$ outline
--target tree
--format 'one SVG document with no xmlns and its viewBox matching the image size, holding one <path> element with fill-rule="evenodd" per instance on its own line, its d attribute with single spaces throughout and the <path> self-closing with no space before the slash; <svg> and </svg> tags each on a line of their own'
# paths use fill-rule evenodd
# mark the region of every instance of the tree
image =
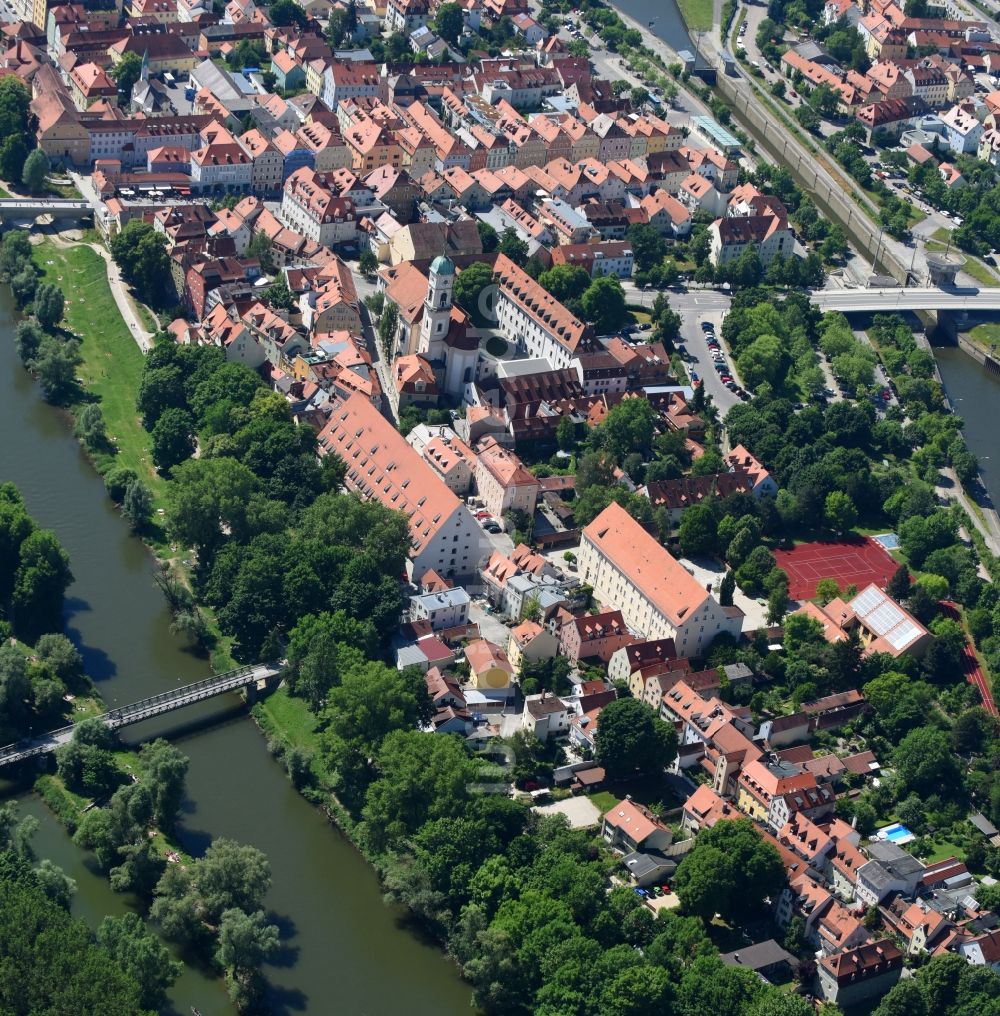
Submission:
<svg viewBox="0 0 1000 1016">
<path fill-rule="evenodd" d="M 36 319 L 43 329 L 49 332 L 53 331 L 63 317 L 65 306 L 65 299 L 62 290 L 54 284 L 45 283 L 38 285 L 34 299 L 34 311 Z"/>
<path fill-rule="evenodd" d="M 194 889 L 199 899 L 205 920 L 212 924 L 217 924 L 226 910 L 237 908 L 250 913 L 259 910 L 271 885 L 271 868 L 266 856 L 255 847 L 241 844 L 225 838 L 215 840 L 195 866 Z"/>
<path fill-rule="evenodd" d="M 152 794 L 154 820 L 159 828 L 168 831 L 172 828 L 183 798 L 185 779 L 190 759 L 165 740 L 159 738 L 141 746 L 139 756 L 143 770 L 143 781 Z"/>
<path fill-rule="evenodd" d="M 495 314 L 492 307 L 484 306 L 483 293 L 493 284 L 493 271 L 490 265 L 484 262 L 475 262 L 457 274 L 454 287 L 454 301 L 471 316 L 474 322 L 481 325 L 495 323 Z"/>
<path fill-rule="evenodd" d="M 578 265 L 559 264 L 554 266 L 541 274 L 538 281 L 554 298 L 564 303 L 568 301 L 580 298 L 590 285 L 591 277 L 585 269 Z"/>
<path fill-rule="evenodd" d="M 349 30 L 347 26 L 347 14 L 345 10 L 339 8 L 335 8 L 331 11 L 327 26 L 327 38 L 331 47 L 335 49 L 341 46 L 348 35 Z"/>
<path fill-rule="evenodd" d="M 247 504 L 260 487 L 258 479 L 248 467 L 230 458 L 188 460 L 175 467 L 167 493 L 167 525 L 174 537 L 184 543 L 211 553 L 221 540 L 223 527 L 239 528 L 245 523 Z"/>
<path fill-rule="evenodd" d="M 172 407 L 165 410 L 160 416 L 152 430 L 152 452 L 153 460 L 158 469 L 165 472 L 191 456 L 195 447 L 193 431 L 194 422 L 190 413 L 184 409 Z"/>
<path fill-rule="evenodd" d="M 167 253 L 165 235 L 157 232 L 151 224 L 137 218 L 129 221 L 121 231 L 113 237 L 110 246 L 111 253 L 125 280 L 133 285 L 143 300 L 157 306 L 172 288 L 169 257 Z"/>
<path fill-rule="evenodd" d="M 260 263 L 261 271 L 268 275 L 274 271 L 274 263 L 272 251 L 272 241 L 265 231 L 260 230 L 255 233 L 251 239 L 247 251 L 248 257 L 256 257 Z"/>
<path fill-rule="evenodd" d="M 886 587 L 886 593 L 891 597 L 898 602 L 904 602 L 908 599 L 911 589 L 911 577 L 905 564 L 899 566 L 889 581 Z"/>
<path fill-rule="evenodd" d="M 720 605 L 725 606 L 732 606 L 736 583 L 735 574 L 732 570 L 728 570 L 724 576 L 720 586 Z"/>
<path fill-rule="evenodd" d="M 683 555 L 687 557 L 708 555 L 715 552 L 718 544 L 718 537 L 715 517 L 710 506 L 697 504 L 689 507 L 683 513 L 679 529 L 680 548 Z"/>
<path fill-rule="evenodd" d="M 649 774 L 659 773 L 672 763 L 677 753 L 677 739 L 674 730 L 645 705 L 635 699 L 619 699 L 604 708 L 595 739 L 595 757 L 611 779 L 631 777 L 638 772 Z"/>
<path fill-rule="evenodd" d="M 374 626 L 369 622 L 355 621 L 342 610 L 332 614 L 308 615 L 300 619 L 290 632 L 286 654 L 288 662 L 286 677 L 293 692 L 307 700 L 314 711 L 321 707 L 331 689 L 340 682 L 342 672 L 352 666 L 360 665 L 367 654 L 374 651 L 376 640 Z"/>
<path fill-rule="evenodd" d="M 65 635 L 53 633 L 41 636 L 35 643 L 35 653 L 39 664 L 57 680 L 71 688 L 79 685 L 83 675 L 83 659 L 79 651 Z"/>
<path fill-rule="evenodd" d="M 27 262 L 20 269 L 10 280 L 12 293 L 19 307 L 24 307 L 33 300 L 38 286 L 38 274 L 32 263 Z"/>
<path fill-rule="evenodd" d="M 76 368 L 80 361 L 78 344 L 75 340 L 65 341 L 47 335 L 43 337 L 33 363 L 33 367 L 46 400 L 58 404 L 66 401 L 76 387 Z"/>
<path fill-rule="evenodd" d="M 576 425 L 569 414 L 564 414 L 561 418 L 556 430 L 556 436 L 557 444 L 560 450 L 568 452 L 573 450 L 576 446 Z"/>
<path fill-rule="evenodd" d="M 674 878 L 674 886 L 685 912 L 710 920 L 717 912 L 727 921 L 739 921 L 751 916 L 762 907 L 765 898 L 773 898 L 783 882 L 785 872 L 777 849 L 762 838 L 749 819 L 719 822 L 713 827 L 700 832 L 694 848 L 680 864 Z"/>
<path fill-rule="evenodd" d="M 499 251 L 520 267 L 524 266 L 528 259 L 529 249 L 527 243 L 521 239 L 519 234 L 514 227 L 507 227 L 500 236 Z"/>
<path fill-rule="evenodd" d="M 399 319 L 398 306 L 394 303 L 389 303 L 385 305 L 379 321 L 378 334 L 383 352 L 391 359 L 392 350 L 391 344 L 395 334 Z"/>
<path fill-rule="evenodd" d="M 121 503 L 129 486 L 138 478 L 134 470 L 125 466 L 115 466 L 105 475 L 105 485 L 110 498 L 117 503 Z"/>
<path fill-rule="evenodd" d="M 849 495 L 841 491 L 832 491 L 827 496 L 824 503 L 824 525 L 839 536 L 851 530 L 857 521 L 857 510 Z"/>
<path fill-rule="evenodd" d="M 119 98 L 124 107 L 130 104 L 133 87 L 140 80 L 142 69 L 142 57 L 136 52 L 127 52 L 111 71 L 111 75 L 118 87 Z"/>
<path fill-rule="evenodd" d="M 182 971 L 182 965 L 172 960 L 168 951 L 155 934 L 148 929 L 140 917 L 133 912 L 120 917 L 106 916 L 97 930 L 97 940 L 110 954 L 126 974 L 135 980 L 141 987 L 140 1005 L 147 1009 L 160 1009 L 166 1001 L 166 993 Z"/>
<path fill-rule="evenodd" d="M 479 235 L 483 253 L 492 253 L 497 251 L 499 246 L 499 235 L 493 226 L 481 219 L 477 220 L 477 230 Z"/>
<path fill-rule="evenodd" d="M 647 453 L 652 448 L 657 419 L 655 411 L 647 399 L 624 399 L 611 409 L 600 426 L 593 432 L 593 440 L 609 452 L 617 463 L 622 464 L 628 455 L 634 452 Z"/>
<path fill-rule="evenodd" d="M 1000 732 L 1000 722 L 982 707 L 977 706 L 959 714 L 952 729 L 952 742 L 955 750 L 966 755 L 982 752 L 996 741 Z"/>
<path fill-rule="evenodd" d="M 273 25 L 283 27 L 291 25 L 295 25 L 301 28 L 305 28 L 308 22 L 308 17 L 304 9 L 294 0 L 277 0 L 268 9 L 268 18 Z"/>
<path fill-rule="evenodd" d="M 433 20 L 433 28 L 440 37 L 453 45 L 457 44 L 464 27 L 462 9 L 457 3 L 450 2 L 440 5 Z"/>
<path fill-rule="evenodd" d="M 950 739 L 946 732 L 929 727 L 920 727 L 907 734 L 900 742 L 893 754 L 893 763 L 904 786 L 919 794 L 941 793 L 946 789 L 955 790 L 961 786 L 961 777 L 957 761 L 952 753 Z"/>
<path fill-rule="evenodd" d="M 345 673 L 340 684 L 329 689 L 324 717 L 326 728 L 324 744 L 329 760 L 337 771 L 338 783 L 349 796 L 359 796 L 375 774 L 371 769 L 369 761 L 377 756 L 385 739 L 393 732 L 412 730 L 419 721 L 428 719 L 430 711 L 425 683 L 410 672 L 392 670 L 377 662 L 369 662 L 362 665 L 356 665 Z"/>
<path fill-rule="evenodd" d="M 27 157 L 24 163 L 21 178 L 22 182 L 29 193 L 36 194 L 44 192 L 50 167 L 47 155 L 40 149 L 35 149 Z"/>
<path fill-rule="evenodd" d="M 620 328 L 627 320 L 627 312 L 624 292 L 618 279 L 611 276 L 599 276 L 593 280 L 581 298 L 583 310 L 588 320 L 592 322 L 598 334 L 609 334 Z"/>
<path fill-rule="evenodd" d="M 780 624 L 784 618 L 789 604 L 788 585 L 786 583 L 778 585 L 770 591 L 768 601 L 767 624 Z"/>
<path fill-rule="evenodd" d="M 24 320 L 18 323 L 15 334 L 15 348 L 22 363 L 30 369 L 37 354 L 42 340 L 42 333 L 34 321 Z"/>
<path fill-rule="evenodd" d="M 134 530 L 138 531 L 148 524 L 152 514 L 153 502 L 152 494 L 147 485 L 140 480 L 134 479 L 126 488 L 122 501 L 122 514 Z"/>
<path fill-rule="evenodd" d="M 34 872 L 28 859 L 6 852 L 0 856 L 0 939 L 4 944 L 5 966 L 3 978 L 4 1008 L 11 1013 L 100 1013 L 104 1016 L 134 1016 L 147 1011 L 141 1003 L 141 987 L 93 937 L 85 922 L 72 918 L 64 906 L 47 897 L 48 876 Z"/>
<path fill-rule="evenodd" d="M 281 274 L 261 294 L 263 301 L 275 309 L 290 311 L 294 309 L 296 305 L 295 297 L 288 287 L 285 276 Z"/>
<path fill-rule="evenodd" d="M 94 452 L 106 449 L 109 443 L 106 428 L 106 424 L 100 405 L 96 403 L 90 403 L 81 410 L 76 419 L 74 430 L 75 435 L 89 451 Z"/>
<path fill-rule="evenodd" d="M 362 812 L 363 824 L 359 832 L 369 849 L 379 852 L 398 844 L 428 821 L 460 815 L 466 808 L 477 767 L 468 756 L 465 746 L 457 739 L 433 736 L 416 730 L 396 730 L 386 736 L 375 760 L 379 778 L 368 787 Z"/>
<path fill-rule="evenodd" d="M 11 135 L 3 135 L 3 140 L 0 144 L 0 175 L 4 180 L 15 181 L 21 179 L 24 167 L 29 151 L 24 139 L 24 132 Z"/>
<path fill-rule="evenodd" d="M 824 578 L 817 583 L 816 590 L 816 599 L 824 606 L 832 600 L 840 596 L 841 591 L 837 580 L 832 578 Z"/>
<path fill-rule="evenodd" d="M 20 544 L 19 565 L 16 571 L 11 603 L 14 631 L 23 642 L 33 643 L 45 632 L 59 632 L 62 628 L 62 610 L 65 591 L 73 580 L 68 557 L 52 531 L 35 529 Z"/>
<path fill-rule="evenodd" d="M 754 339 L 736 358 L 739 373 L 748 388 L 755 389 L 766 382 L 773 388 L 781 388 L 788 370 L 789 359 L 780 340 L 774 334 L 763 334 Z"/>
<path fill-rule="evenodd" d="M 268 924 L 262 910 L 249 914 L 238 908 L 225 910 L 222 916 L 219 931 L 219 945 L 216 956 L 219 963 L 227 969 L 231 977 L 231 996 L 241 1011 L 257 998 L 261 989 L 260 966 L 275 955 L 279 947 L 279 931 L 275 925 Z"/>
<path fill-rule="evenodd" d="M 359 270 L 363 275 L 368 276 L 374 275 L 378 268 L 378 263 L 374 254 L 369 250 L 365 250 L 361 255 L 359 261 Z"/>
</svg>

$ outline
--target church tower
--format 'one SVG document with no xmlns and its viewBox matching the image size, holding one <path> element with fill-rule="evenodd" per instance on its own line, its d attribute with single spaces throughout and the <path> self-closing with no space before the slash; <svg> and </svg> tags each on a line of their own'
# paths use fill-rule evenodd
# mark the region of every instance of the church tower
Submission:
<svg viewBox="0 0 1000 1016">
<path fill-rule="evenodd" d="M 445 340 L 450 326 L 455 274 L 455 265 L 448 256 L 440 255 L 434 259 L 430 267 L 428 291 L 424 302 L 419 349 L 420 354 L 431 361 L 442 361 L 445 356 Z"/>
</svg>

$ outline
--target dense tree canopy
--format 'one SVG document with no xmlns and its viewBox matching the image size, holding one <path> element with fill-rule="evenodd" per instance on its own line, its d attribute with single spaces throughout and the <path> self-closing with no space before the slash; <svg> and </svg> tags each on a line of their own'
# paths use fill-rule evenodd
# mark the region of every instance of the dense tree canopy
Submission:
<svg viewBox="0 0 1000 1016">
<path fill-rule="evenodd" d="M 101 1013 L 110 1016 L 136 1016 L 148 1012 L 144 986 L 137 980 L 137 970 L 126 963 L 106 943 L 96 944 L 85 922 L 71 918 L 64 907 L 48 899 L 40 876 L 31 870 L 29 863 L 9 852 L 0 853 L 0 935 L 5 959 L 0 984 L 3 1011 L 14 1014 L 53 1013 Z"/>
<path fill-rule="evenodd" d="M 702 830 L 693 849 L 680 864 L 674 878 L 674 886 L 685 912 L 710 920 L 717 912 L 727 920 L 738 920 L 752 914 L 760 908 L 765 898 L 773 898 L 784 880 L 784 869 L 777 849 L 764 840 L 749 819 L 719 822 L 710 829 Z"/>
<path fill-rule="evenodd" d="M 654 774 L 660 772 L 672 763 L 677 753 L 677 738 L 674 729 L 637 699 L 625 698 L 611 703 L 602 710 L 595 740 L 595 756 L 611 779 L 631 777 L 638 773 Z"/>
</svg>

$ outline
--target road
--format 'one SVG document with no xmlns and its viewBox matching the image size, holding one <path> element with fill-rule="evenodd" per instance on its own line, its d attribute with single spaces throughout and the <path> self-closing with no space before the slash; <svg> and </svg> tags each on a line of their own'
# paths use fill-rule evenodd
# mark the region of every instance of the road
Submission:
<svg viewBox="0 0 1000 1016">
<path fill-rule="evenodd" d="M 732 407 L 740 403 L 740 399 L 722 384 L 701 325 L 702 321 L 710 321 L 714 326 L 721 346 L 725 345 L 721 338 L 721 326 L 731 302 L 728 294 L 707 290 L 675 295 L 671 293 L 670 306 L 681 315 L 681 338 L 686 350 L 686 365 L 690 374 L 692 370 L 697 373 L 703 384 L 706 395 L 710 395 L 723 419 Z M 733 375 L 739 384 L 729 351 L 724 349 L 726 363 L 730 365 Z"/>
<path fill-rule="evenodd" d="M 863 288 L 815 291 L 811 295 L 812 301 L 823 311 L 896 313 L 906 311 L 956 311 L 979 312 L 1000 310 L 1000 287 L 942 289 L 931 287 L 912 287 L 908 288 Z"/>
</svg>

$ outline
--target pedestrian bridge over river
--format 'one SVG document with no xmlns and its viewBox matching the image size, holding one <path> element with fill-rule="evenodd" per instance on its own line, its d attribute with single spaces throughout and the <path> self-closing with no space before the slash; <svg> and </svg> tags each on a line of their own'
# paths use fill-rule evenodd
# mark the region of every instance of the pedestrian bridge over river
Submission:
<svg viewBox="0 0 1000 1016">
<path fill-rule="evenodd" d="M 251 693 L 274 684 L 281 674 L 282 668 L 276 665 L 261 664 L 235 670 L 140 700 L 129 705 L 111 710 L 98 717 L 110 729 L 115 731 L 140 722 L 226 693 L 245 688 Z M 0 748 L 0 767 L 19 762 L 32 757 L 50 753 L 71 740 L 74 729 L 72 725 L 52 731 L 40 738 L 30 739 Z"/>
</svg>

